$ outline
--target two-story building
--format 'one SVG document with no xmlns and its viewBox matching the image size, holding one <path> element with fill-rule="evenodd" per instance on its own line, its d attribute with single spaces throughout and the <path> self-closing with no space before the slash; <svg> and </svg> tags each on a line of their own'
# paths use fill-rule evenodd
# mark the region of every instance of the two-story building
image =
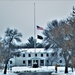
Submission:
<svg viewBox="0 0 75 75">
<path fill-rule="evenodd" d="M 18 51 L 21 52 L 9 60 L 9 63 L 8 63 L 10 66 L 31 66 L 32 67 L 34 66 L 35 62 L 39 68 L 40 66 L 47 66 L 50 65 L 50 59 L 54 59 L 49 57 L 56 57 L 53 55 L 53 49 L 49 49 L 49 50 L 44 50 L 44 48 L 30 48 L 30 49 L 19 49 Z M 61 54 L 61 51 L 58 51 L 58 54 L 57 54 L 58 59 L 56 59 L 58 61 L 56 62 L 55 61 L 53 63 L 54 66 L 56 63 L 60 65 L 64 65 L 65 62 L 64 62 L 64 60 Z M 54 60 L 55 60 L 55 59 Z"/>
</svg>

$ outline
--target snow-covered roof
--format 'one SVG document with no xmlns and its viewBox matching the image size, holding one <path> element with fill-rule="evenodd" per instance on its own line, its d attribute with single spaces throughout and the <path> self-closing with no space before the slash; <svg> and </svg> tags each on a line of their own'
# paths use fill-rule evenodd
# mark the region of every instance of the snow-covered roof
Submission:
<svg viewBox="0 0 75 75">
<path fill-rule="evenodd" d="M 34 53 L 34 52 L 38 53 L 39 52 L 52 52 L 54 50 L 52 48 L 48 50 L 46 50 L 43 48 L 28 48 L 26 49 L 19 49 L 18 51 L 30 53 L 30 52 Z"/>
</svg>

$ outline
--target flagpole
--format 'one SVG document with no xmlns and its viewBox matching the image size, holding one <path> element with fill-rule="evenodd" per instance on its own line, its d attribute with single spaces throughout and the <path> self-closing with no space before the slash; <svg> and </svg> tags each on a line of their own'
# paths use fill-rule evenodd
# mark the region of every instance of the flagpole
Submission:
<svg viewBox="0 0 75 75">
<path fill-rule="evenodd" d="M 36 49 L 36 29 L 35 26 L 36 28 L 35 21 L 35 2 L 34 4 L 34 49 Z"/>
<path fill-rule="evenodd" d="M 35 1 L 34 4 L 34 48 L 36 54 L 36 27 L 35 16 Z M 37 65 L 36 64 L 36 57 L 35 55 L 35 59 L 34 62 L 35 60 L 34 65 Z M 36 66 L 34 66 L 34 67 L 35 67 Z"/>
</svg>

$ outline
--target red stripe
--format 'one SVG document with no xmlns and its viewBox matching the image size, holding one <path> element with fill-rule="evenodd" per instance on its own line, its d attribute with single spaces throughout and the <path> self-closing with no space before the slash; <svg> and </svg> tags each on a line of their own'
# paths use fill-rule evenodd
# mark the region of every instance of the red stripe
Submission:
<svg viewBox="0 0 75 75">
<path fill-rule="evenodd" d="M 43 30 L 43 28 L 38 26 L 37 25 L 37 30 Z"/>
</svg>

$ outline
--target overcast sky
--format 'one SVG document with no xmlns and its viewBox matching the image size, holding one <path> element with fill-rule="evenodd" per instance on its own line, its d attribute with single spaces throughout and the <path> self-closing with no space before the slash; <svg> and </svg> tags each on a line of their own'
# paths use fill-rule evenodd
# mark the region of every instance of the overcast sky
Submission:
<svg viewBox="0 0 75 75">
<path fill-rule="evenodd" d="M 23 36 L 22 39 L 23 42 L 27 42 L 27 39 L 32 36 L 34 36 L 34 1 L 35 3 L 35 24 L 40 26 L 44 28 L 46 27 L 48 22 L 54 20 L 54 19 L 58 19 L 58 20 L 67 18 L 70 14 L 71 12 L 72 14 L 72 7 L 75 6 L 75 1 L 73 0 L 27 0 L 29 1 L 25 0 L 20 1 L 22 0 L 15 0 L 17 1 L 13 0 L 9 1 L 10 0 L 4 1 L 2 1 L 0 0 L 0 36 L 3 37 L 4 37 L 6 29 L 9 27 L 10 28 L 14 28 L 18 30 L 18 31 L 22 33 Z M 41 31 L 36 30 L 36 35 L 39 34 L 41 34 Z"/>
</svg>

